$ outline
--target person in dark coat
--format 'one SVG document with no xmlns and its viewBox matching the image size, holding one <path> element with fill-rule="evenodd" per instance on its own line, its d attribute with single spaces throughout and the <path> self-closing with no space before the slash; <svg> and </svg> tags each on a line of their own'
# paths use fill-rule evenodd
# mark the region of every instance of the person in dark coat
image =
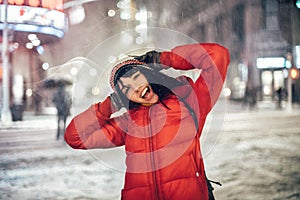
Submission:
<svg viewBox="0 0 300 200">
<path fill-rule="evenodd" d="M 66 126 L 66 120 L 69 115 L 70 115 L 71 101 L 70 95 L 67 92 L 63 83 L 61 83 L 58 85 L 58 89 L 54 94 L 53 99 L 53 103 L 55 104 L 57 111 L 57 120 L 58 118 L 57 125 L 58 123 L 57 132 L 57 140 L 59 140 L 60 134 L 64 134 Z M 61 126 L 62 124 L 62 128 Z"/>
</svg>

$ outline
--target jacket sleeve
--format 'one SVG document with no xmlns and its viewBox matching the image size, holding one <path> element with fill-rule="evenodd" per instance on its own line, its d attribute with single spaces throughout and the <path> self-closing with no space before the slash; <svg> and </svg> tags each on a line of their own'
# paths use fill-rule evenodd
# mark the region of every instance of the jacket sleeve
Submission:
<svg viewBox="0 0 300 200">
<path fill-rule="evenodd" d="M 70 123 L 67 127 L 64 135 L 66 143 L 70 145 L 72 148 L 79 149 L 105 148 L 109 148 L 123 145 L 124 138 L 125 134 L 122 128 L 122 116 L 114 118 L 110 118 L 111 113 L 112 114 L 110 97 L 107 97 L 104 101 L 91 106 L 86 110 L 73 118 Z"/>
<path fill-rule="evenodd" d="M 227 49 L 217 44 L 209 43 L 202 43 L 200 44 L 192 44 L 180 46 L 176 47 L 169 52 L 162 52 L 160 59 L 161 64 L 180 70 L 200 69 L 201 73 L 195 82 L 194 90 L 197 94 L 201 112 L 201 114 L 208 114 L 208 113 L 216 102 L 222 90 L 223 84 L 225 80 L 226 76 L 227 69 L 230 61 L 229 53 Z"/>
</svg>

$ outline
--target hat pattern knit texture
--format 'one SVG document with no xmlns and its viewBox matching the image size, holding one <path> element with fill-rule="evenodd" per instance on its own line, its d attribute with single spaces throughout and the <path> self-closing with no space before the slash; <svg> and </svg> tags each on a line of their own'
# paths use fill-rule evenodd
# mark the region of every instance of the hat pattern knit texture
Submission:
<svg viewBox="0 0 300 200">
<path fill-rule="evenodd" d="M 110 78 L 110 84 L 113 90 L 115 90 L 115 84 L 114 86 L 115 80 L 117 78 L 118 72 L 122 67 L 130 65 L 132 66 L 139 65 L 146 65 L 146 63 L 133 59 L 129 59 L 131 60 L 127 60 L 116 65 L 112 70 Z"/>
</svg>

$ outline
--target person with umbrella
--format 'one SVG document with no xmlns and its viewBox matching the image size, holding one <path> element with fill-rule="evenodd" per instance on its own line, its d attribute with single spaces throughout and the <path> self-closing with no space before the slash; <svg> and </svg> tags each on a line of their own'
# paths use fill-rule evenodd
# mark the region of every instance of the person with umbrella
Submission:
<svg viewBox="0 0 300 200">
<path fill-rule="evenodd" d="M 69 94 L 66 90 L 65 87 L 65 82 L 61 81 L 60 80 L 57 84 L 58 89 L 57 90 L 54 94 L 52 100 L 57 110 L 57 123 L 58 125 L 57 130 L 57 134 L 56 139 L 59 140 L 60 134 L 64 134 L 66 127 L 66 120 L 67 118 L 70 114 L 71 102 L 71 98 Z"/>
</svg>

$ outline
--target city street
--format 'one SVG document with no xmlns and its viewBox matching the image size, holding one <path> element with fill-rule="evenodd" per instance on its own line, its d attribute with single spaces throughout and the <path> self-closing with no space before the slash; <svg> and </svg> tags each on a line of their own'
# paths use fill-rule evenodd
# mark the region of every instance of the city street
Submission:
<svg viewBox="0 0 300 200">
<path fill-rule="evenodd" d="M 147 1 L 125 0 L 68 0 L 48 1 L 0 0 L 0 200 L 119 200 L 124 183 L 124 174 L 126 170 L 124 147 L 105 149 L 74 150 L 65 143 L 63 135 L 57 140 L 57 113 L 68 117 L 67 122 L 93 104 L 103 100 L 110 95 L 115 108 L 121 103 L 133 107 L 138 103 L 151 106 L 155 103 L 161 103 L 168 109 L 165 99 L 173 101 L 173 93 L 182 97 L 183 102 L 174 106 L 183 105 L 193 99 L 194 90 L 201 105 L 200 112 L 196 110 L 195 115 L 202 114 L 215 103 L 217 93 L 221 91 L 219 99 L 208 116 L 200 140 L 207 178 L 223 185 L 213 184 L 215 200 L 300 200 L 300 4 L 300 0 L 251 0 L 188 0 L 157 0 Z M 199 102 L 191 102 L 188 109 L 180 109 L 162 114 L 149 115 L 150 120 L 134 114 L 133 122 L 127 124 L 126 131 L 133 135 L 146 133 L 155 137 L 148 140 L 131 137 L 128 147 L 144 159 L 144 166 L 155 168 L 162 166 L 174 157 L 170 151 L 179 154 L 184 150 L 186 157 L 176 157 L 188 162 L 194 161 L 199 151 L 186 151 L 183 147 L 191 137 L 191 117 L 185 114 Z M 168 187 L 177 189 L 168 192 L 156 190 L 156 196 L 179 193 L 187 198 L 183 192 L 178 192 L 183 185 L 178 177 L 185 176 L 200 165 L 196 161 L 193 165 L 182 165 L 195 168 L 180 171 L 178 167 L 169 167 L 178 171 L 173 175 L 171 170 L 161 170 L 173 179 L 155 174 L 151 183 L 167 180 Z M 82 118 L 92 121 L 88 112 L 73 125 L 78 132 L 94 130 L 80 122 Z M 171 77 L 188 76 L 194 83 L 175 81 L 159 74 L 161 72 Z M 120 140 L 113 133 L 115 123 L 105 121 L 108 125 L 106 130 L 118 145 Z M 128 190 L 141 194 L 143 182 L 134 180 L 138 183 L 133 190 L 128 177 Z M 110 111 L 107 102 L 98 107 L 102 114 Z M 96 145 L 94 138 L 89 137 L 86 146 Z M 162 146 L 169 151 L 161 151 L 164 157 L 156 156 L 156 150 L 162 150 Z M 132 169 L 141 168 L 137 163 L 128 162 Z M 149 124 L 149 128 L 135 129 L 140 124 Z M 204 172 L 196 172 L 194 177 L 204 177 Z M 157 130 L 164 134 L 155 139 Z M 112 115 L 117 115 L 127 109 L 123 108 Z M 199 146 L 196 140 L 190 140 L 194 146 Z M 177 115 L 180 110 L 186 115 Z M 161 124 L 169 126 L 161 129 Z M 131 160 L 137 160 L 134 154 Z M 137 195 L 135 199 L 143 199 Z M 98 131 L 93 136 L 97 137 Z"/>
<path fill-rule="evenodd" d="M 291 200 L 300 198 L 300 156 L 299 152 L 300 146 L 300 112 L 299 107 L 290 111 L 273 109 L 270 103 L 260 104 L 256 110 L 242 109 L 240 104 L 229 103 L 228 107 L 224 116 L 221 130 L 212 141 L 208 136 L 205 142 L 204 149 L 208 149 L 203 154 L 206 164 L 207 175 L 212 180 L 221 182 L 223 186 L 214 185 L 216 199 L 221 200 L 286 199 Z M 119 151 L 107 150 L 80 151 L 71 149 L 63 142 L 62 138 L 57 142 L 56 137 L 56 120 L 54 115 L 42 116 L 26 115 L 23 122 L 18 122 L 11 128 L 0 128 L 0 199 L 89 199 L 112 200 L 119 199 L 123 181 L 123 172 L 119 170 L 114 170 L 106 161 L 118 159 Z M 104 161 L 98 158 L 103 157 Z"/>
</svg>

